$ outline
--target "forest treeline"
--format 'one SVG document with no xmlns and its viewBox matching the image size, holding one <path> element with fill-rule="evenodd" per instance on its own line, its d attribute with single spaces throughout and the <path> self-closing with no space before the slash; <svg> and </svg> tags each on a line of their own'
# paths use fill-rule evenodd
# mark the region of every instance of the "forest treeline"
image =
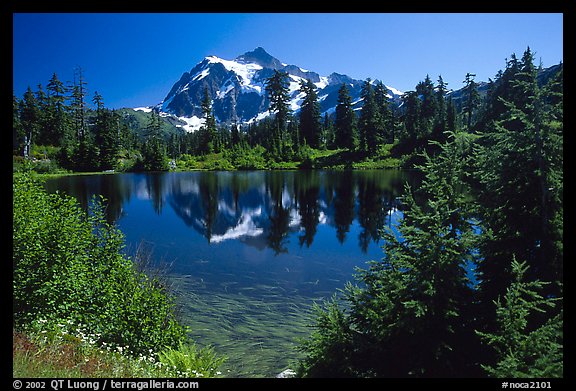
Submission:
<svg viewBox="0 0 576 391">
<path fill-rule="evenodd" d="M 76 68 L 73 82 L 63 83 L 55 73 L 44 87 L 39 84 L 34 91 L 30 86 L 21 98 L 13 96 L 13 155 L 38 159 L 52 166 L 40 168 L 46 170 L 60 168 L 75 171 L 93 171 L 108 170 L 125 171 L 203 168 L 222 169 L 303 168 L 321 167 L 340 168 L 370 168 L 408 166 L 420 161 L 419 153 L 431 148 L 430 140 L 445 141 L 445 132 L 460 129 L 473 131 L 486 121 L 490 103 L 488 98 L 480 99 L 477 85 L 472 74 L 465 75 L 463 95 L 455 105 L 447 85 L 439 75 L 436 85 L 428 75 L 411 90 L 403 94 L 399 105 L 391 101 L 382 82 L 367 79 L 363 84 L 361 93 L 362 107 L 355 110 L 347 84 L 341 84 L 334 113 L 321 115 L 316 86 L 309 80 L 301 81 L 300 90 L 304 97 L 299 112 L 290 110 L 289 79 L 287 72 L 276 71 L 266 81 L 266 91 L 272 115 L 252 124 L 218 124 L 212 110 L 207 88 L 202 101 L 203 124 L 198 131 L 188 132 L 176 127 L 156 107 L 147 113 L 144 120 L 137 120 L 124 109 L 114 110 L 105 107 L 103 96 L 96 91 L 91 95 L 81 68 Z M 496 88 L 496 80 L 490 88 Z"/>
<path fill-rule="evenodd" d="M 371 262 L 338 296 L 316 308 L 317 314 L 313 333 L 300 348 L 306 357 L 300 362 L 299 375 L 317 377 L 492 377 L 526 378 L 563 377 L 563 97 L 562 70 L 542 86 L 538 86 L 532 52 L 528 48 L 520 60 L 513 54 L 489 88 L 482 113 L 467 115 L 464 129 L 444 133 L 445 142 L 433 142 L 437 153 L 424 153 L 421 168 L 424 174 L 422 185 L 416 189 L 406 188 L 404 217 L 395 232 L 386 227 L 384 233 L 383 259 Z"/>
</svg>

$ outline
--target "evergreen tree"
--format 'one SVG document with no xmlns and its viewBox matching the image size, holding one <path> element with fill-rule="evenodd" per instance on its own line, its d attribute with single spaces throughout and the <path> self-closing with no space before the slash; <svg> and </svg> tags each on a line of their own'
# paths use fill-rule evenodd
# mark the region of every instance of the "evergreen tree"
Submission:
<svg viewBox="0 0 576 391">
<path fill-rule="evenodd" d="M 419 138 L 421 133 L 421 120 L 420 122 L 421 114 L 421 103 L 416 91 L 406 91 L 402 97 L 403 104 L 405 108 L 403 118 L 404 130 L 403 141 L 410 145 L 414 145 Z"/>
<path fill-rule="evenodd" d="M 146 129 L 146 139 L 142 149 L 143 161 L 143 168 L 147 171 L 162 171 L 168 169 L 168 164 L 165 144 L 162 136 L 161 121 L 159 114 L 154 109 L 151 113 L 148 125 Z"/>
<path fill-rule="evenodd" d="M 327 112 L 325 112 L 324 115 L 322 127 L 321 145 L 324 149 L 329 148 L 334 148 L 334 129 L 333 124 Z"/>
<path fill-rule="evenodd" d="M 239 132 L 237 123 L 234 123 L 231 127 L 231 132 L 230 130 L 231 136 L 231 142 L 232 146 L 235 146 L 239 144 L 240 142 L 240 134 Z"/>
<path fill-rule="evenodd" d="M 13 94 L 13 155 L 20 155 L 23 151 L 25 135 L 20 118 L 20 110 L 21 104 L 19 99 Z"/>
<path fill-rule="evenodd" d="M 301 362 L 301 374 L 307 376 L 391 376 L 395 377 L 444 376 L 468 376 L 474 373 L 473 360 L 467 355 L 476 349 L 474 334 L 469 325 L 473 318 L 470 306 L 474 295 L 466 270 L 477 262 L 478 255 L 474 250 L 478 240 L 463 184 L 470 158 L 470 141 L 462 135 L 453 135 L 451 140 L 441 148 L 441 153 L 434 158 L 426 157 L 426 165 L 422 168 L 426 175 L 421 188 L 428 201 L 425 205 L 418 205 L 409 188 L 405 200 L 406 208 L 404 218 L 398 228 L 399 234 L 388 229 L 384 234 L 384 259 L 379 262 L 372 262 L 369 269 L 361 271 L 358 275 L 360 286 L 347 285 L 344 298 L 346 302 L 343 310 L 335 301 L 328 305 L 326 310 L 319 309 L 315 331 L 303 346 L 306 356 Z"/>
<path fill-rule="evenodd" d="M 65 145 L 68 138 L 71 138 L 69 134 L 69 120 L 67 112 L 68 108 L 65 103 L 65 96 L 66 90 L 64 84 L 60 81 L 55 73 L 54 73 L 47 85 L 47 89 L 49 97 L 48 111 L 47 115 L 49 119 L 49 129 L 47 129 L 46 136 L 48 144 L 55 145 Z"/>
<path fill-rule="evenodd" d="M 455 106 L 451 96 L 447 101 L 446 106 L 446 131 L 451 132 L 455 132 L 456 130 L 457 116 Z"/>
<path fill-rule="evenodd" d="M 301 142 L 304 142 L 313 148 L 318 148 L 321 146 L 322 130 L 320 108 L 316 91 L 316 87 L 312 81 L 308 79 L 307 81 L 301 81 L 300 86 L 300 92 L 304 93 L 304 97 L 299 115 L 300 125 L 300 134 Z"/>
<path fill-rule="evenodd" d="M 511 265 L 513 280 L 504 295 L 504 303 L 499 299 L 495 301 L 496 307 L 497 330 L 493 333 L 477 332 L 481 337 L 496 353 L 496 362 L 491 365 L 482 365 L 489 376 L 503 378 L 546 378 L 563 377 L 563 311 L 543 322 L 534 322 L 534 315 L 548 312 L 552 308 L 556 307 L 557 300 L 540 294 L 546 284 L 540 281 L 525 281 L 525 277 L 529 267 L 525 263 L 520 263 L 514 260 Z"/>
<path fill-rule="evenodd" d="M 29 86 L 20 102 L 20 122 L 23 132 L 23 149 L 22 153 L 24 157 L 30 157 L 31 153 L 31 147 L 39 132 L 40 128 L 40 114 L 37 99 Z"/>
<path fill-rule="evenodd" d="M 50 130 L 51 119 L 48 114 L 49 114 L 49 106 L 48 97 L 44 91 L 42 84 L 38 84 L 37 89 L 35 93 L 38 110 L 38 134 L 34 144 L 41 145 L 45 145 L 49 143 L 49 137 L 48 137 Z"/>
<path fill-rule="evenodd" d="M 449 108 L 446 102 L 446 95 L 448 91 L 447 86 L 448 83 L 444 82 L 442 76 L 440 75 L 437 83 L 435 95 L 436 97 L 436 103 L 437 111 L 436 116 L 434 121 L 434 125 L 432 133 L 432 139 L 441 142 L 445 142 L 444 135 L 444 131 L 454 132 L 456 128 L 448 129 L 447 124 L 448 118 L 451 114 L 448 113 Z"/>
<path fill-rule="evenodd" d="M 289 87 L 289 77 L 287 73 L 283 71 L 274 70 L 273 75 L 266 80 L 266 87 L 265 87 L 270 103 L 269 110 L 275 113 L 275 129 L 273 138 L 274 142 L 273 148 L 277 149 L 275 153 L 276 156 L 282 155 L 283 146 L 288 140 L 287 130 L 287 125 L 290 114 L 289 102 L 290 100 L 288 85 Z"/>
<path fill-rule="evenodd" d="M 199 143 L 200 153 L 211 153 L 216 152 L 217 142 L 217 131 L 215 118 L 212 112 L 212 104 L 207 87 L 205 87 L 203 100 L 201 104 L 202 111 L 204 119 L 204 123 L 200 129 L 199 135 L 200 139 Z"/>
<path fill-rule="evenodd" d="M 378 139 L 384 143 L 392 143 L 394 140 L 394 136 L 393 127 L 394 129 L 393 117 L 389 102 L 387 89 L 381 81 L 378 81 L 374 89 L 375 104 L 379 113 L 381 123 L 377 130 L 378 132 Z"/>
<path fill-rule="evenodd" d="M 338 102 L 335 111 L 335 143 L 337 148 L 347 148 L 350 150 L 354 150 L 358 144 L 358 139 L 356 125 L 356 117 L 352 105 L 352 100 L 347 85 L 343 83 L 338 92 Z"/>
<path fill-rule="evenodd" d="M 526 52 L 521 63 L 514 63 L 517 70 L 515 77 L 508 80 L 507 88 L 498 88 L 493 92 L 501 95 L 499 99 L 507 109 L 500 116 L 495 118 L 481 135 L 475 158 L 477 184 L 475 188 L 481 214 L 489 234 L 480 246 L 485 258 L 480 269 L 483 274 L 483 302 L 486 306 L 503 293 L 511 278 L 511 264 L 514 257 L 526 261 L 531 271 L 530 279 L 542 278 L 549 281 L 562 281 L 562 265 L 563 253 L 561 244 L 563 235 L 563 165 L 562 116 L 558 117 L 559 111 L 553 107 L 561 104 L 561 97 L 553 104 L 546 103 L 548 97 L 538 87 L 530 53 Z M 494 318 L 484 321 L 487 330 L 494 329 Z M 559 295 L 558 287 L 551 286 L 551 293 Z M 505 100 L 502 96 L 507 96 L 514 100 Z"/>
<path fill-rule="evenodd" d="M 71 94 L 69 98 L 71 102 L 69 106 L 72 116 L 73 126 L 76 136 L 76 140 L 79 142 L 83 141 L 86 135 L 86 99 L 87 91 L 86 86 L 87 84 L 83 76 L 83 71 L 81 67 L 77 67 L 75 70 L 73 85 L 69 89 Z"/>
<path fill-rule="evenodd" d="M 374 154 L 383 140 L 382 134 L 384 125 L 382 116 L 376 102 L 375 93 L 370 79 L 368 79 L 363 83 L 361 95 L 363 103 L 359 120 L 360 150 L 370 155 Z"/>
<path fill-rule="evenodd" d="M 98 158 L 98 168 L 104 170 L 114 169 L 117 162 L 119 152 L 118 127 L 119 125 L 115 113 L 109 110 L 104 107 L 103 97 L 96 91 L 93 98 L 93 102 L 96 107 L 96 114 L 95 123 L 93 127 L 93 131 L 95 135 L 95 144 L 99 151 Z"/>
<path fill-rule="evenodd" d="M 478 103 L 479 95 L 477 90 L 478 86 L 474 80 L 475 74 L 467 73 L 464 81 L 465 85 L 466 100 L 464 105 L 463 110 L 467 117 L 467 130 L 471 132 L 472 120 L 472 116 L 475 109 Z"/>
<path fill-rule="evenodd" d="M 424 81 L 419 82 L 416 87 L 416 92 L 418 93 L 420 101 L 420 118 L 418 119 L 419 125 L 419 138 L 424 139 L 428 139 L 432 133 L 435 120 L 437 116 L 437 97 L 434 91 L 434 86 L 428 74 Z"/>
</svg>

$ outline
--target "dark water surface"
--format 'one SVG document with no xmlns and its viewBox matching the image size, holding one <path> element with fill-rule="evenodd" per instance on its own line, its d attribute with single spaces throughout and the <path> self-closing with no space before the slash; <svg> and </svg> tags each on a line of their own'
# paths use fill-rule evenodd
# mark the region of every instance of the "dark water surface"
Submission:
<svg viewBox="0 0 576 391">
<path fill-rule="evenodd" d="M 380 259 L 382 254 L 379 230 L 386 225 L 394 224 L 402 216 L 399 200 L 406 182 L 417 183 L 416 174 L 399 170 L 376 170 L 372 171 L 280 171 L 117 174 L 60 177 L 46 182 L 48 191 L 60 191 L 74 196 L 86 207 L 94 194 L 105 196 L 107 218 L 125 234 L 128 252 L 133 254 L 138 247 L 150 252 L 155 264 L 169 264 L 167 272 L 175 290 L 184 323 L 190 327 L 190 335 L 201 345 L 213 345 L 218 353 L 230 357 L 222 370 L 224 376 L 247 377 L 273 376 L 293 364 L 300 354 L 295 349 L 299 339 L 308 336 L 312 303 L 329 298 L 353 278 L 355 267 L 366 267 L 366 261 Z"/>
</svg>

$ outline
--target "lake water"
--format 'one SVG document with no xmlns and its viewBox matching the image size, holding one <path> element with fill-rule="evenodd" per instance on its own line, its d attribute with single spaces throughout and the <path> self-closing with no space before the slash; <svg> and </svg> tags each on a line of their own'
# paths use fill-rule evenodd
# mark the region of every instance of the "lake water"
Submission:
<svg viewBox="0 0 576 391">
<path fill-rule="evenodd" d="M 328 299 L 353 278 L 356 267 L 366 267 L 366 261 L 382 259 L 380 229 L 386 225 L 394 225 L 402 215 L 399 200 L 406 182 L 417 183 L 414 173 L 398 170 L 376 170 L 371 171 L 280 171 L 113 174 L 62 177 L 45 182 L 49 191 L 60 191 L 76 197 L 85 208 L 94 194 L 105 196 L 107 220 L 115 223 L 126 236 L 127 252 L 132 255 L 139 249 L 149 254 L 154 265 L 161 266 L 172 283 L 183 322 L 190 327 L 190 336 L 201 345 L 213 345 L 218 353 L 228 356 L 222 375 L 238 377 L 270 377 L 293 365 L 300 353 L 295 349 L 299 339 L 309 336 L 313 303 Z"/>
</svg>

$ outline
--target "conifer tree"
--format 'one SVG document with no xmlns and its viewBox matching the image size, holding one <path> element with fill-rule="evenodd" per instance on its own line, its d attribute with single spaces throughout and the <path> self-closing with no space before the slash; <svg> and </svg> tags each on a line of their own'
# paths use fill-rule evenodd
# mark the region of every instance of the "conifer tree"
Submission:
<svg viewBox="0 0 576 391">
<path fill-rule="evenodd" d="M 334 148 L 334 127 L 331 119 L 327 112 L 325 112 L 323 120 L 322 129 L 321 144 L 323 148 Z"/>
<path fill-rule="evenodd" d="M 237 123 L 234 123 L 231 127 L 231 132 L 230 130 L 231 136 L 231 142 L 232 146 L 235 146 L 239 144 L 240 142 L 240 134 L 239 132 Z"/>
<path fill-rule="evenodd" d="M 45 145 L 49 143 L 49 139 L 48 135 L 50 131 L 50 125 L 51 119 L 48 114 L 49 114 L 49 106 L 48 97 L 44 91 L 42 84 L 38 84 L 37 89 L 35 93 L 38 110 L 38 133 L 37 138 L 34 143 L 40 145 Z"/>
<path fill-rule="evenodd" d="M 466 115 L 467 121 L 467 130 L 471 132 L 472 120 L 472 116 L 475 109 L 478 103 L 479 95 L 477 90 L 478 86 L 474 80 L 475 74 L 467 73 L 464 81 L 465 87 L 466 98 L 463 110 Z"/>
<path fill-rule="evenodd" d="M 316 87 L 312 81 L 308 79 L 307 81 L 301 81 L 300 86 L 300 90 L 304 95 L 299 116 L 300 122 L 300 140 L 313 148 L 319 148 L 321 144 L 322 130 L 320 108 L 316 91 Z"/>
<path fill-rule="evenodd" d="M 24 157 L 30 157 L 31 153 L 31 147 L 39 132 L 40 128 L 40 114 L 37 99 L 29 86 L 20 102 L 20 122 L 23 132 L 23 149 L 22 153 Z"/>
<path fill-rule="evenodd" d="M 71 113 L 77 142 L 83 141 L 86 135 L 86 94 L 87 96 L 86 82 L 83 75 L 83 71 L 81 67 L 76 67 L 74 74 L 74 80 L 73 84 L 69 89 L 71 95 L 69 98 L 71 102 L 69 106 Z"/>
<path fill-rule="evenodd" d="M 274 118 L 275 122 L 275 135 L 271 138 L 275 141 L 273 143 L 276 150 L 275 155 L 280 157 L 283 153 L 283 147 L 289 138 L 287 134 L 287 125 L 290 114 L 289 102 L 290 100 L 288 85 L 289 85 L 288 74 L 283 71 L 274 70 L 273 75 L 266 79 L 266 90 L 270 104 L 269 109 L 276 114 Z"/>
<path fill-rule="evenodd" d="M 448 83 L 445 82 L 440 74 L 437 84 L 435 93 L 437 110 L 436 116 L 434 121 L 434 125 L 432 133 L 432 139 L 441 142 L 445 141 L 443 132 L 448 131 L 454 132 L 456 128 L 448 129 L 447 126 L 448 116 L 450 115 L 448 112 L 448 107 L 446 101 L 446 95 L 448 91 L 447 87 Z"/>
<path fill-rule="evenodd" d="M 471 305 L 474 292 L 466 271 L 478 261 L 478 254 L 472 250 L 477 246 L 478 235 L 469 209 L 463 184 L 470 158 L 470 140 L 462 135 L 452 135 L 448 143 L 441 146 L 441 153 L 433 159 L 427 156 L 423 170 L 426 176 L 420 189 L 429 201 L 420 206 L 409 188 L 404 200 L 406 208 L 404 218 L 398 227 L 399 233 L 388 230 L 384 233 L 384 258 L 358 274 L 359 285 L 346 285 L 344 310 L 335 300 L 324 309 L 318 308 L 316 329 L 303 347 L 306 357 L 301 362 L 301 374 L 307 376 L 357 376 L 368 377 L 464 376 L 476 373 L 467 355 L 477 341 L 468 323 L 473 319 Z"/>
<path fill-rule="evenodd" d="M 142 149 L 143 161 L 143 168 L 147 171 L 159 171 L 168 170 L 168 165 L 165 144 L 162 135 L 160 115 L 154 110 L 150 114 L 150 118 L 146 130 L 147 135 Z"/>
<path fill-rule="evenodd" d="M 204 123 L 201 128 L 199 133 L 200 141 L 200 153 L 211 153 L 216 152 L 217 142 L 217 135 L 216 122 L 212 110 L 212 102 L 209 95 L 207 86 L 205 87 L 203 100 L 201 106 L 204 119 Z"/>
<path fill-rule="evenodd" d="M 405 108 L 404 110 L 403 121 L 405 133 L 403 139 L 409 145 L 414 145 L 421 135 L 421 102 L 416 91 L 406 91 L 402 97 L 403 104 Z"/>
<path fill-rule="evenodd" d="M 360 139 L 360 150 L 370 155 L 374 154 L 383 140 L 382 136 L 384 124 L 379 108 L 376 102 L 375 93 L 370 79 L 368 79 L 363 83 L 361 95 L 363 103 L 358 124 Z"/>
<path fill-rule="evenodd" d="M 13 155 L 20 155 L 23 151 L 24 137 L 25 137 L 22 125 L 20 118 L 20 101 L 13 93 Z"/>
<path fill-rule="evenodd" d="M 503 293 L 511 278 L 511 263 L 514 257 L 527 262 L 531 272 L 530 279 L 542 278 L 548 281 L 562 281 L 562 249 L 563 225 L 562 221 L 563 207 L 563 132 L 562 117 L 557 115 L 561 111 L 554 108 L 561 100 L 548 105 L 546 95 L 538 86 L 531 56 L 528 49 L 522 61 L 513 63 L 516 72 L 514 77 L 504 72 L 508 88 L 495 88 L 492 93 L 500 94 L 499 100 L 507 109 L 488 123 L 486 130 L 480 134 L 479 144 L 475 154 L 477 184 L 475 190 L 481 213 L 489 234 L 482 243 L 481 250 L 486 257 L 480 268 L 483 275 L 482 301 L 486 306 Z M 493 330 L 494 318 L 484 321 L 487 330 Z M 559 294 L 558 287 L 551 285 L 548 293 Z M 505 96 L 513 100 L 505 100 Z M 494 102 L 494 97 L 488 97 Z"/>
<path fill-rule="evenodd" d="M 98 168 L 104 170 L 115 169 L 119 151 L 118 127 L 119 125 L 115 114 L 104 107 L 103 97 L 96 91 L 93 98 L 93 102 L 96 107 L 96 115 L 95 122 L 93 126 L 93 130 L 95 137 L 95 146 L 98 150 Z"/>
<path fill-rule="evenodd" d="M 338 148 L 347 148 L 350 150 L 354 150 L 358 144 L 358 139 L 356 125 L 356 119 L 354 111 L 352 107 L 352 102 L 348 87 L 344 82 L 338 92 L 338 102 L 335 111 L 335 143 Z"/>
<path fill-rule="evenodd" d="M 387 89 L 382 82 L 378 81 L 374 89 L 375 104 L 379 113 L 381 123 L 377 130 L 379 141 L 383 143 L 392 143 L 394 140 L 393 127 L 394 129 L 393 117 L 389 102 Z"/>
<path fill-rule="evenodd" d="M 66 91 L 63 83 L 57 77 L 55 72 L 47 85 L 47 89 L 49 98 L 48 113 L 50 127 L 47 133 L 47 140 L 49 144 L 56 145 L 62 144 L 68 130 L 68 125 L 67 108 L 65 104 L 65 93 Z"/>
<path fill-rule="evenodd" d="M 541 292 L 547 284 L 540 281 L 526 281 L 526 275 L 529 268 L 526 263 L 514 260 L 511 265 L 513 280 L 503 296 L 503 301 L 499 298 L 495 301 L 498 329 L 492 333 L 476 332 L 496 352 L 496 360 L 492 365 L 482 364 L 489 376 L 503 378 L 548 378 L 563 377 L 563 314 L 562 310 L 537 327 L 534 326 L 534 316 L 548 312 L 555 307 L 559 300 L 549 297 L 542 296 Z"/>
<path fill-rule="evenodd" d="M 428 74 L 426 75 L 425 80 L 419 82 L 416 86 L 416 92 L 418 93 L 418 97 L 420 101 L 420 109 L 418 123 L 419 121 L 419 138 L 424 139 L 429 138 L 432 133 L 435 120 L 437 116 L 437 98 L 434 91 L 434 86 Z"/>
</svg>

